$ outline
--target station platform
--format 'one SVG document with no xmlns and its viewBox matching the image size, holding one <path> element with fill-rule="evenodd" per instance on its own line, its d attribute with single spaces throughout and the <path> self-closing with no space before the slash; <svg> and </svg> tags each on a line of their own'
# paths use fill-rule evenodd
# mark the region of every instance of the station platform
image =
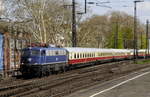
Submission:
<svg viewBox="0 0 150 97">
<path fill-rule="evenodd" d="M 115 79 L 102 83 L 101 83 L 98 85 L 93 86 L 89 88 L 81 90 L 67 96 L 65 97 L 150 97 L 150 68 L 146 68 L 141 70 L 140 70 L 132 73 L 128 75 Z"/>
</svg>

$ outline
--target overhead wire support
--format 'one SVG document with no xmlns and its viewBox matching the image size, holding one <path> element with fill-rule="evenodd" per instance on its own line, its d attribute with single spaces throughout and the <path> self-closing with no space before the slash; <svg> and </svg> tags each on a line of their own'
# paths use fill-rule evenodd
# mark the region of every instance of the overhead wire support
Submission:
<svg viewBox="0 0 150 97">
<path fill-rule="evenodd" d="M 141 2 L 145 2 L 144 1 L 136 0 L 134 2 L 134 42 L 133 40 L 134 44 L 134 61 L 135 63 L 138 57 L 138 52 L 137 39 L 137 3 Z"/>
<path fill-rule="evenodd" d="M 118 22 L 115 22 L 116 26 L 116 30 L 114 34 L 114 48 L 116 48 L 117 50 L 118 46 L 118 33 L 119 29 L 118 24 L 119 26 Z"/>
<path fill-rule="evenodd" d="M 76 47 L 77 45 L 77 35 L 76 22 L 76 1 L 74 0 L 72 0 L 72 47 Z M 80 14 L 86 14 L 87 10 L 87 0 L 85 0 L 85 7 L 84 12 L 77 13 Z"/>
<path fill-rule="evenodd" d="M 71 41 L 72 43 L 72 47 L 76 47 L 77 45 L 77 34 L 76 21 L 76 14 L 86 14 L 87 10 L 87 0 L 85 0 L 85 7 L 84 12 L 76 12 L 76 4 L 77 4 L 75 0 L 72 0 L 72 4 L 70 5 L 63 5 L 65 9 L 66 8 L 69 7 L 67 6 L 72 7 L 72 37 Z"/>
<path fill-rule="evenodd" d="M 146 57 L 146 59 L 149 55 L 149 20 L 147 20 L 146 23 L 146 55 L 145 53 Z"/>
<path fill-rule="evenodd" d="M 76 47 L 77 45 L 77 40 L 76 27 L 76 13 L 75 0 L 72 0 L 72 47 Z"/>
</svg>

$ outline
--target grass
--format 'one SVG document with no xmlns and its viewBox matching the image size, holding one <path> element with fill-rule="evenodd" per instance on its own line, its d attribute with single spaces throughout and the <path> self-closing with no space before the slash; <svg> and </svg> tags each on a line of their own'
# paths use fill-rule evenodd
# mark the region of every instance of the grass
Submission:
<svg viewBox="0 0 150 97">
<path fill-rule="evenodd" d="M 137 60 L 136 64 L 146 64 L 150 63 L 150 59 L 144 59 L 146 60 L 138 61 Z"/>
</svg>

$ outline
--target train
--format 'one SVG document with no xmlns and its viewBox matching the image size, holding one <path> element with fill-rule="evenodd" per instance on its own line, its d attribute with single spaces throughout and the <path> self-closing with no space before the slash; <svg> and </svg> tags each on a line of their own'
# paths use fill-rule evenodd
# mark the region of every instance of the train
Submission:
<svg viewBox="0 0 150 97">
<path fill-rule="evenodd" d="M 79 67 L 83 67 L 89 65 L 102 64 L 100 63 L 116 61 L 121 60 L 128 60 L 133 59 L 134 55 L 134 50 L 132 49 L 110 49 L 94 48 L 90 48 L 72 47 L 63 47 L 65 48 L 46 46 L 48 47 L 42 47 L 37 46 L 33 47 L 29 47 L 22 49 L 21 60 L 20 72 L 25 76 L 34 76 L 38 77 L 47 76 L 53 73 L 63 72 L 67 70 Z M 140 58 L 144 58 L 146 50 L 144 49 L 140 50 L 138 50 L 138 57 Z"/>
</svg>

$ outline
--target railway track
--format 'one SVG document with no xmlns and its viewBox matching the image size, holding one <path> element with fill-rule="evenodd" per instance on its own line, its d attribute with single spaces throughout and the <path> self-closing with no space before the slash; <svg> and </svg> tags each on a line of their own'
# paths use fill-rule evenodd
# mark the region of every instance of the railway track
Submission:
<svg viewBox="0 0 150 97">
<path fill-rule="evenodd" d="M 126 74 L 139 69 L 146 67 L 150 65 L 140 65 L 129 63 L 131 62 L 118 62 L 106 64 L 83 68 L 67 72 L 62 74 L 54 75 L 47 77 L 39 79 L 35 79 L 25 80 L 21 83 L 21 80 L 17 82 L 17 81 L 12 85 L 9 84 L 2 87 L 0 87 L 0 97 L 42 97 L 50 97 L 48 96 L 55 97 L 62 97 L 63 95 L 67 95 L 75 91 L 97 84 L 97 83 L 112 79 L 116 77 L 119 77 Z"/>
</svg>

